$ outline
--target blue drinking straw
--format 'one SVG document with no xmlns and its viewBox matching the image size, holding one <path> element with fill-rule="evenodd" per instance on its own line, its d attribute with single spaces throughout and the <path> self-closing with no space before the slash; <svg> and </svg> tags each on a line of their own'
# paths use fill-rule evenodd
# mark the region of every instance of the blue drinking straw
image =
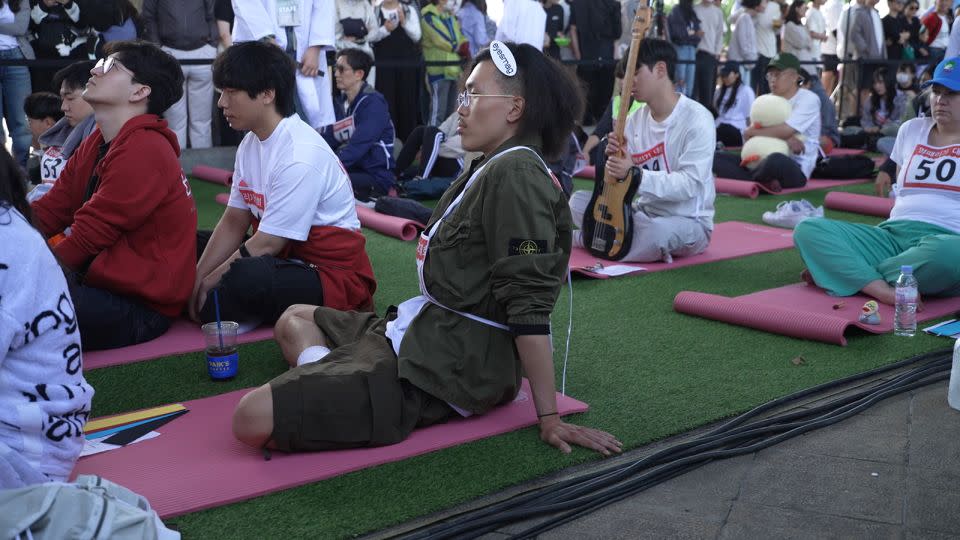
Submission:
<svg viewBox="0 0 960 540">
<path fill-rule="evenodd" d="M 219 300 L 218 293 L 218 289 L 214 288 L 213 291 L 213 297 L 215 308 L 215 312 L 218 331 L 218 336 L 220 348 L 222 350 L 224 349 L 221 320 Z"/>
</svg>

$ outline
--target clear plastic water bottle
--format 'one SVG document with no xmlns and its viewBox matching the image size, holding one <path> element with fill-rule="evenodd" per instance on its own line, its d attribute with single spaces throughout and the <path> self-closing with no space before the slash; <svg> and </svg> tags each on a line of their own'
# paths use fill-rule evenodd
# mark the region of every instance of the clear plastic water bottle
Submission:
<svg viewBox="0 0 960 540">
<path fill-rule="evenodd" d="M 913 337 L 916 332 L 916 314 L 918 295 L 918 283 L 912 272 L 912 266 L 904 264 L 901 268 L 901 273 L 897 280 L 895 292 L 896 296 L 894 323 L 894 335 Z"/>
<path fill-rule="evenodd" d="M 955 341 L 953 356 L 951 375 L 948 390 L 948 404 L 955 409 L 960 410 L 960 338 Z"/>
</svg>

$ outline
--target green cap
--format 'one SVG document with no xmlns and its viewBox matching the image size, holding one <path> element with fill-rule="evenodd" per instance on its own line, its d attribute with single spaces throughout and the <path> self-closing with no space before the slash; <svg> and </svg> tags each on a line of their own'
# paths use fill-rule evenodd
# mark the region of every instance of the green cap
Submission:
<svg viewBox="0 0 960 540">
<path fill-rule="evenodd" d="M 793 69 L 799 73 L 801 70 L 801 66 L 798 58 L 794 55 L 790 53 L 781 53 L 772 58 L 767 67 L 767 70 L 774 69 L 780 70 Z"/>
</svg>

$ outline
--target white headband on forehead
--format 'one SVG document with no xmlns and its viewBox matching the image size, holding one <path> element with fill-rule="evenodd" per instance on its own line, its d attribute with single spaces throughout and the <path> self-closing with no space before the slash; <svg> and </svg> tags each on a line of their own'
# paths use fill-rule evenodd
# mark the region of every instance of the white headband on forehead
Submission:
<svg viewBox="0 0 960 540">
<path fill-rule="evenodd" d="M 489 47 L 492 61 L 500 72 L 507 77 L 512 77 L 516 75 L 517 71 L 517 66 L 514 56 L 509 48 L 502 42 L 498 40 L 493 40 Z"/>
</svg>

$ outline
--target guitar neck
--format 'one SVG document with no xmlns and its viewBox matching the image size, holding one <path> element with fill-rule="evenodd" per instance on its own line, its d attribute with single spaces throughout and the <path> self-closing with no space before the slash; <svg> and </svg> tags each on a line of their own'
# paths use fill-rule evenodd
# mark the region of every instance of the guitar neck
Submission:
<svg viewBox="0 0 960 540">
<path fill-rule="evenodd" d="M 638 7 L 634 20 L 632 30 L 632 37 L 628 54 L 624 77 L 621 89 L 620 107 L 617 113 L 617 121 L 614 134 L 622 141 L 624 140 L 626 118 L 631 107 L 632 93 L 640 42 L 641 42 L 650 25 L 650 6 Z"/>
</svg>

